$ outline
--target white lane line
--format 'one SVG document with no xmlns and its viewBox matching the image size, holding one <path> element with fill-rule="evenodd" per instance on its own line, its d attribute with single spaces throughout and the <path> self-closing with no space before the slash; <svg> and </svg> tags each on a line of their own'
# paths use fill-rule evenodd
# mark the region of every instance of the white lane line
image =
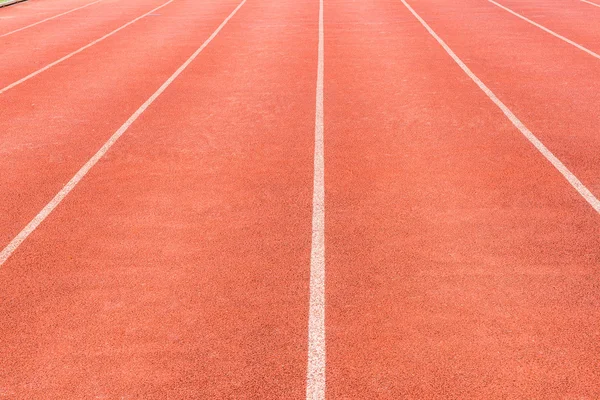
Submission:
<svg viewBox="0 0 600 400">
<path fill-rule="evenodd" d="M 89 48 L 122 30 L 134 23 L 173 2 L 175 0 L 170 0 L 165 3 L 140 16 L 105 35 L 69 54 L 55 61 L 16 81 L 1 89 L 0 90 L 0 94 L 1 94 L 32 78 L 58 64 Z"/>
<path fill-rule="evenodd" d="M 326 361 L 325 320 L 325 209 L 324 200 L 325 196 L 324 181 L 324 115 L 323 96 L 324 74 L 324 34 L 323 11 L 323 0 L 320 0 L 319 13 L 318 60 L 317 71 L 315 127 L 314 163 L 312 233 L 311 255 L 310 266 L 310 285 L 308 335 L 308 349 L 306 395 L 306 400 L 325 400 L 326 375 L 325 371 Z"/>
<path fill-rule="evenodd" d="M 600 4 L 597 4 L 590 1 L 585 0 L 581 0 L 582 2 L 598 7 L 600 7 Z"/>
<path fill-rule="evenodd" d="M 569 44 L 570 44 L 579 49 L 600 60 L 600 54 L 594 52 L 581 45 L 541 25 L 527 18 L 504 6 L 498 3 L 493 0 L 487 0 L 491 3 L 502 9 L 529 23 L 558 38 Z"/>
<path fill-rule="evenodd" d="M 97 0 L 92 2 L 76 8 L 67 11 L 54 16 L 50 17 L 29 25 L 23 27 L 3 34 L 0 34 L 0 38 L 16 33 L 35 26 L 51 20 L 55 19 L 73 12 L 87 7 L 97 3 L 104 0 Z"/>
<path fill-rule="evenodd" d="M 91 169 L 108 151 L 115 143 L 140 116 L 171 84 L 195 59 L 214 38 L 244 4 L 247 0 L 243 0 L 219 26 L 210 36 L 160 87 L 151 97 L 139 107 L 136 111 L 108 140 L 82 167 L 54 197 L 26 226 L 0 253 L 0 266 L 2 266 L 11 255 L 63 200 L 85 176 Z"/>
<path fill-rule="evenodd" d="M 543 144 L 512 112 L 464 63 L 418 14 L 414 10 L 405 0 L 400 0 L 415 17 L 436 40 L 459 66 L 477 85 L 500 109 L 513 124 L 560 173 L 561 173 L 572 186 L 592 207 L 596 212 L 600 213 L 600 202 L 584 184 Z"/>
</svg>

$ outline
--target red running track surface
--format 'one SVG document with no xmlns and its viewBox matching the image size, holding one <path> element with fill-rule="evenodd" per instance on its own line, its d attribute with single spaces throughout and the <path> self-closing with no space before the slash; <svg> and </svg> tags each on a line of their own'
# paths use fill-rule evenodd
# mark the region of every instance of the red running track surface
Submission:
<svg viewBox="0 0 600 400">
<path fill-rule="evenodd" d="M 75 12 L 15 33 L 5 37 L 0 37 L 0 50 L 4 62 L 0 74 L 0 90 L 18 80 L 88 44 L 157 7 L 163 4 L 168 0 L 147 0 L 122 4 L 114 0 L 105 0 L 101 2 Z"/>
<path fill-rule="evenodd" d="M 34 1 L 26 1 L 14 4 L 9 7 L 4 7 L 0 16 L 0 36 L 5 35 L 15 30 L 24 28 L 33 24 L 37 24 L 41 21 L 55 17 L 59 15 L 73 10 L 95 2 L 97 0 L 65 0 L 43 1 L 38 0 Z"/>
<path fill-rule="evenodd" d="M 458 67 L 410 13 L 396 2 L 382 1 L 367 2 L 329 1 L 325 9 L 326 58 L 325 99 L 336 99 L 326 103 L 326 141 L 328 353 L 328 394 L 333 398 L 490 399 L 494 398 L 531 399 L 597 397 L 600 376 L 595 359 L 598 352 L 598 266 L 600 262 L 600 224 L 597 215 Z M 425 14 L 436 26 L 442 17 Z M 513 56 L 496 48 L 497 58 Z M 513 82 L 505 79 L 500 85 L 510 90 Z"/>
<path fill-rule="evenodd" d="M 312 132 L 314 124 L 314 66 L 316 62 L 316 11 L 314 5 L 270 1 L 246 4 L 193 65 L 175 82 L 61 206 L 1 269 L 1 286 L 2 388 L 8 395 L 24 398 L 167 398 L 275 397 L 292 398 L 303 394 L 306 344 L 306 325 L 312 169 Z M 94 55 L 75 59 L 67 66 L 76 76 L 60 75 L 59 68 L 47 72 L 57 79 L 39 79 L 51 88 L 69 81 L 75 95 L 95 92 L 86 83 L 102 89 L 118 78 L 125 87 L 110 94 L 117 104 L 83 116 L 101 128 L 113 129 L 111 110 L 118 125 L 144 101 L 167 76 L 156 80 L 154 75 L 165 70 L 170 75 L 211 33 L 236 5 L 217 3 L 207 6 L 187 0 L 138 26 L 139 31 L 117 37 Z M 96 150 L 106 135 L 77 127 L 69 138 L 57 131 L 47 146 L 58 146 L 64 157 Z M 50 166 L 36 172 L 60 183 L 64 174 Z M 157 49 L 149 25 L 168 42 Z M 146 61 L 123 50 L 136 50 L 131 38 L 136 39 L 140 50 Z M 6 95 L 30 97 L 23 86 Z M 67 160 L 58 164 L 77 169 L 82 161 Z M 110 81 L 95 82 L 92 69 Z M 109 68 L 111 59 L 121 63 L 104 72 L 96 64 Z M 37 210 L 27 208 L 21 212 L 30 219 Z M 24 157 L 12 162 L 32 166 Z M 37 197 L 27 190 L 20 198 Z"/>
<path fill-rule="evenodd" d="M 319 28 L 319 1 L 248 0 L 200 54 L 140 116 L 109 151 L 0 268 L 0 397 L 13 399 L 306 398 L 317 47 Z M 600 399 L 600 328 L 600 216 L 465 74 L 399 0 L 324 1 L 325 74 L 324 85 L 326 320 L 326 398 L 338 399 Z M 0 95 L 0 250 L 6 246 L 122 124 L 197 50 L 239 3 L 232 1 L 175 0 L 164 8 Z M 595 195 L 599 197 L 599 60 L 483 0 L 416 0 L 408 2 L 486 85 Z M 103 1 L 0 39 L 0 86 L 6 86 L 165 3 L 157 0 Z M 594 51 L 600 52 L 600 33 L 593 29 L 599 10 L 578 1 L 498 2 Z M 88 3 L 70 0 L 32 0 L 0 10 L 0 34 Z"/>
</svg>

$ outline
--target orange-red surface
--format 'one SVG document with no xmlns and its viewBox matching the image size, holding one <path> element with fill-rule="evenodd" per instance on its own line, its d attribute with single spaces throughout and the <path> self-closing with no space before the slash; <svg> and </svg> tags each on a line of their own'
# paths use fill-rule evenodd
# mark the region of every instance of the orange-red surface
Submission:
<svg viewBox="0 0 600 400">
<path fill-rule="evenodd" d="M 326 1 L 326 150 L 328 394 L 331 398 L 494 399 L 598 398 L 600 375 L 597 365 L 599 308 L 600 222 L 595 211 L 583 200 L 458 67 L 410 13 L 393 1 L 353 2 Z M 460 29 L 478 18 L 458 23 L 425 13 L 435 27 Z M 494 51 L 489 45 L 481 50 L 509 60 L 517 56 L 506 47 Z M 491 80 L 490 85 L 519 90 L 515 80 L 505 77 L 501 84 Z M 587 143 L 572 141 L 579 147 L 593 146 L 596 139 L 589 130 Z M 464 35 L 449 43 L 469 43 L 479 37 Z M 481 38 L 489 38 L 493 32 L 476 30 Z M 458 53 L 471 63 L 473 54 Z M 480 64 L 478 71 L 495 67 Z M 415 2 L 415 9 L 423 8 L 423 2 Z M 550 111 L 545 119 L 558 117 Z"/>
<path fill-rule="evenodd" d="M 303 398 L 305 387 L 319 1 L 249 0 L 182 75 L 151 105 L 77 187 L 0 268 L 0 397 L 19 399 Z M 346 399 L 600 399 L 600 328 L 600 217 L 474 84 L 399 1 L 381 0 L 348 1 L 324 0 L 325 65 L 326 288 L 327 398 Z M 163 9 L 0 96 L 0 248 L 4 247 L 147 98 L 207 39 L 238 2 L 176 0 Z M 484 0 L 413 0 L 410 4 L 500 99 L 598 196 L 600 61 Z M 0 83 L 3 87 L 164 3 L 153 0 L 104 1 L 0 40 Z M 507 1 L 501 3 L 595 51 L 600 51 L 600 34 L 593 29 L 596 9 L 574 2 Z M 84 1 L 31 1 L 0 10 L 0 34 L 82 5 Z"/>
</svg>

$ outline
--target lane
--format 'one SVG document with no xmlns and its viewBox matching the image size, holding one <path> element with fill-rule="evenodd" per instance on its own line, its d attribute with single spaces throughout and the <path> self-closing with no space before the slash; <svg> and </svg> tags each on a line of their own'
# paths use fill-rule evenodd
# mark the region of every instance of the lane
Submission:
<svg viewBox="0 0 600 400">
<path fill-rule="evenodd" d="M 114 30 L 113 30 L 85 45 L 55 60 L 48 64 L 34 70 L 34 71 L 1 89 L 0 90 L 0 95 L 34 78 L 52 68 L 87 50 L 118 33 L 126 29 L 130 26 L 147 17 L 158 15 L 157 12 L 170 5 L 175 0 L 168 0 L 168 1 L 127 22 Z"/>
<path fill-rule="evenodd" d="M 51 1 L 47 0 L 43 1 L 29 1 L 21 3 L 8 7 L 4 7 L 0 12 L 0 35 L 8 32 L 40 21 L 81 6 L 87 4 L 85 0 L 55 0 Z M 94 0 L 87 0 L 89 2 Z"/>
<path fill-rule="evenodd" d="M 554 31 L 587 48 L 596 53 L 600 53 L 600 32 L 598 29 L 598 19 L 600 16 L 600 10 L 596 9 L 590 5 L 585 3 L 580 0 L 566 2 L 561 0 L 540 1 L 536 0 L 517 1 L 513 0 L 503 0 L 496 3 L 509 8 L 525 17 L 530 19 Z"/>
<path fill-rule="evenodd" d="M 477 86 L 502 112 L 521 133 L 551 165 L 557 169 L 566 180 L 596 212 L 600 214 L 600 201 L 564 164 L 561 160 L 556 157 L 523 123 L 481 80 L 469 68 L 431 27 L 405 0 L 401 0 L 403 4 L 445 51 L 461 69 Z"/>
<path fill-rule="evenodd" d="M 200 5 L 190 1 L 182 1 L 162 9 L 161 15 L 142 20 L 116 35 L 0 96 L 0 202 L 0 245 L 3 249 L 69 180 L 102 145 L 160 86 L 197 48 L 206 39 L 237 4 L 234 0 L 204 2 Z"/>
<path fill-rule="evenodd" d="M 45 220 L 75 188 L 105 155 L 129 128 L 144 112 L 147 108 L 151 107 L 154 102 L 172 83 L 198 56 L 203 50 L 211 42 L 227 23 L 244 4 L 246 1 L 242 1 L 217 28 L 201 46 L 158 88 L 119 128 L 100 148 L 75 174 L 49 202 L 44 207 L 26 226 L 0 253 L 0 266 L 2 266 L 19 247 Z"/>
<path fill-rule="evenodd" d="M 19 398 L 237 398 L 300 398 L 305 389 L 313 161 L 318 2 L 266 1 L 248 2 L 187 70 L 168 88 L 0 270 L 0 326 L 3 390 Z M 199 2 L 179 2 L 200 9 Z"/>
<path fill-rule="evenodd" d="M 499 399 L 504 398 L 595 398 L 599 396 L 597 363 L 599 310 L 600 218 L 441 48 L 399 1 L 325 2 L 325 115 L 327 315 L 327 394 L 329 398 Z M 454 26 L 464 25 L 457 12 L 447 18 L 455 17 Z M 440 24 L 442 10 L 430 22 Z"/>
<path fill-rule="evenodd" d="M 58 14 L 53 15 L 29 24 L 19 27 L 9 31 L 4 32 L 0 34 L 0 38 L 5 37 L 26 30 L 44 23 L 61 17 L 82 9 L 86 8 L 95 4 L 103 0 L 94 0 L 94 1 L 69 9 Z"/>
<path fill-rule="evenodd" d="M 420 0 L 411 5 L 420 14 L 470 68 L 561 161 L 598 197 L 600 193 L 600 178 L 598 167 L 600 163 L 600 137 L 596 134 L 600 119 L 596 110 L 600 108 L 600 82 L 596 78 L 600 68 L 600 61 L 574 47 L 519 19 L 490 3 L 467 0 L 461 4 Z"/>
<path fill-rule="evenodd" d="M 0 50 L 2 57 L 0 64 L 0 92 L 7 91 L 9 86 L 31 74 L 90 44 L 167 2 L 167 0 L 138 0 L 124 3 L 116 0 L 106 0 L 76 12 L 0 39 Z"/>
</svg>

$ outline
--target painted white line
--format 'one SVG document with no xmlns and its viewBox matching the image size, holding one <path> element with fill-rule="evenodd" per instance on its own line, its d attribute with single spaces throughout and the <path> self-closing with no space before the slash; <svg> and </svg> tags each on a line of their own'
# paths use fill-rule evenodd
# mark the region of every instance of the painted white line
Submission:
<svg viewBox="0 0 600 400">
<path fill-rule="evenodd" d="M 58 193 L 54 197 L 26 226 L 0 253 L 0 266 L 2 266 L 13 253 L 27 238 L 65 198 L 95 165 L 127 130 L 140 116 L 171 84 L 195 59 L 222 29 L 244 4 L 247 0 L 243 0 L 219 26 L 210 36 L 160 87 L 151 97 L 139 107 L 136 111 L 107 141 L 80 169 Z"/>
<path fill-rule="evenodd" d="M 306 400 L 325 400 L 326 375 L 325 371 L 326 361 L 325 320 L 325 210 L 324 200 L 325 196 L 324 181 L 324 108 L 323 104 L 324 66 L 324 34 L 323 11 L 323 0 L 320 0 L 319 13 L 318 61 L 317 70 L 315 127 L 314 164 L 313 199 L 312 230 L 312 238 L 310 268 L 310 285 L 308 335 L 308 349 L 306 395 Z"/>
<path fill-rule="evenodd" d="M 58 64 L 89 48 L 122 30 L 134 23 L 154 12 L 173 2 L 175 0 L 170 0 L 165 3 L 140 16 L 105 35 L 69 54 L 55 61 L 16 81 L 1 89 L 0 90 L 0 94 L 1 94 L 7 91 L 32 78 Z"/>
<path fill-rule="evenodd" d="M 418 14 L 414 10 L 405 0 L 400 0 L 415 17 L 436 40 L 459 66 L 477 85 L 500 109 L 513 124 L 536 148 L 565 178 L 572 186 L 592 207 L 596 212 L 600 213 L 600 202 L 582 182 L 526 127 L 513 113 L 464 63 Z"/>
<path fill-rule="evenodd" d="M 5 37 L 10 35 L 24 30 L 35 26 L 51 20 L 55 19 L 73 12 L 87 7 L 97 3 L 104 0 L 97 0 L 95 1 L 62 13 L 42 20 L 32 24 L 23 27 L 3 34 L 0 34 L 0 38 Z"/>
<path fill-rule="evenodd" d="M 590 1 L 585 0 L 581 0 L 582 2 L 598 7 L 600 7 L 600 4 L 597 4 Z"/>
<path fill-rule="evenodd" d="M 537 27 L 563 41 L 581 50 L 598 59 L 600 59 L 600 55 L 569 39 L 541 25 L 527 18 L 504 6 L 498 3 L 493 0 L 487 0 L 491 3 L 499 7 L 521 19 Z"/>
<path fill-rule="evenodd" d="M 1 8 L 12 5 L 25 1 L 26 0 L 5 0 L 5 2 L 0 3 L 0 8 Z"/>
</svg>

